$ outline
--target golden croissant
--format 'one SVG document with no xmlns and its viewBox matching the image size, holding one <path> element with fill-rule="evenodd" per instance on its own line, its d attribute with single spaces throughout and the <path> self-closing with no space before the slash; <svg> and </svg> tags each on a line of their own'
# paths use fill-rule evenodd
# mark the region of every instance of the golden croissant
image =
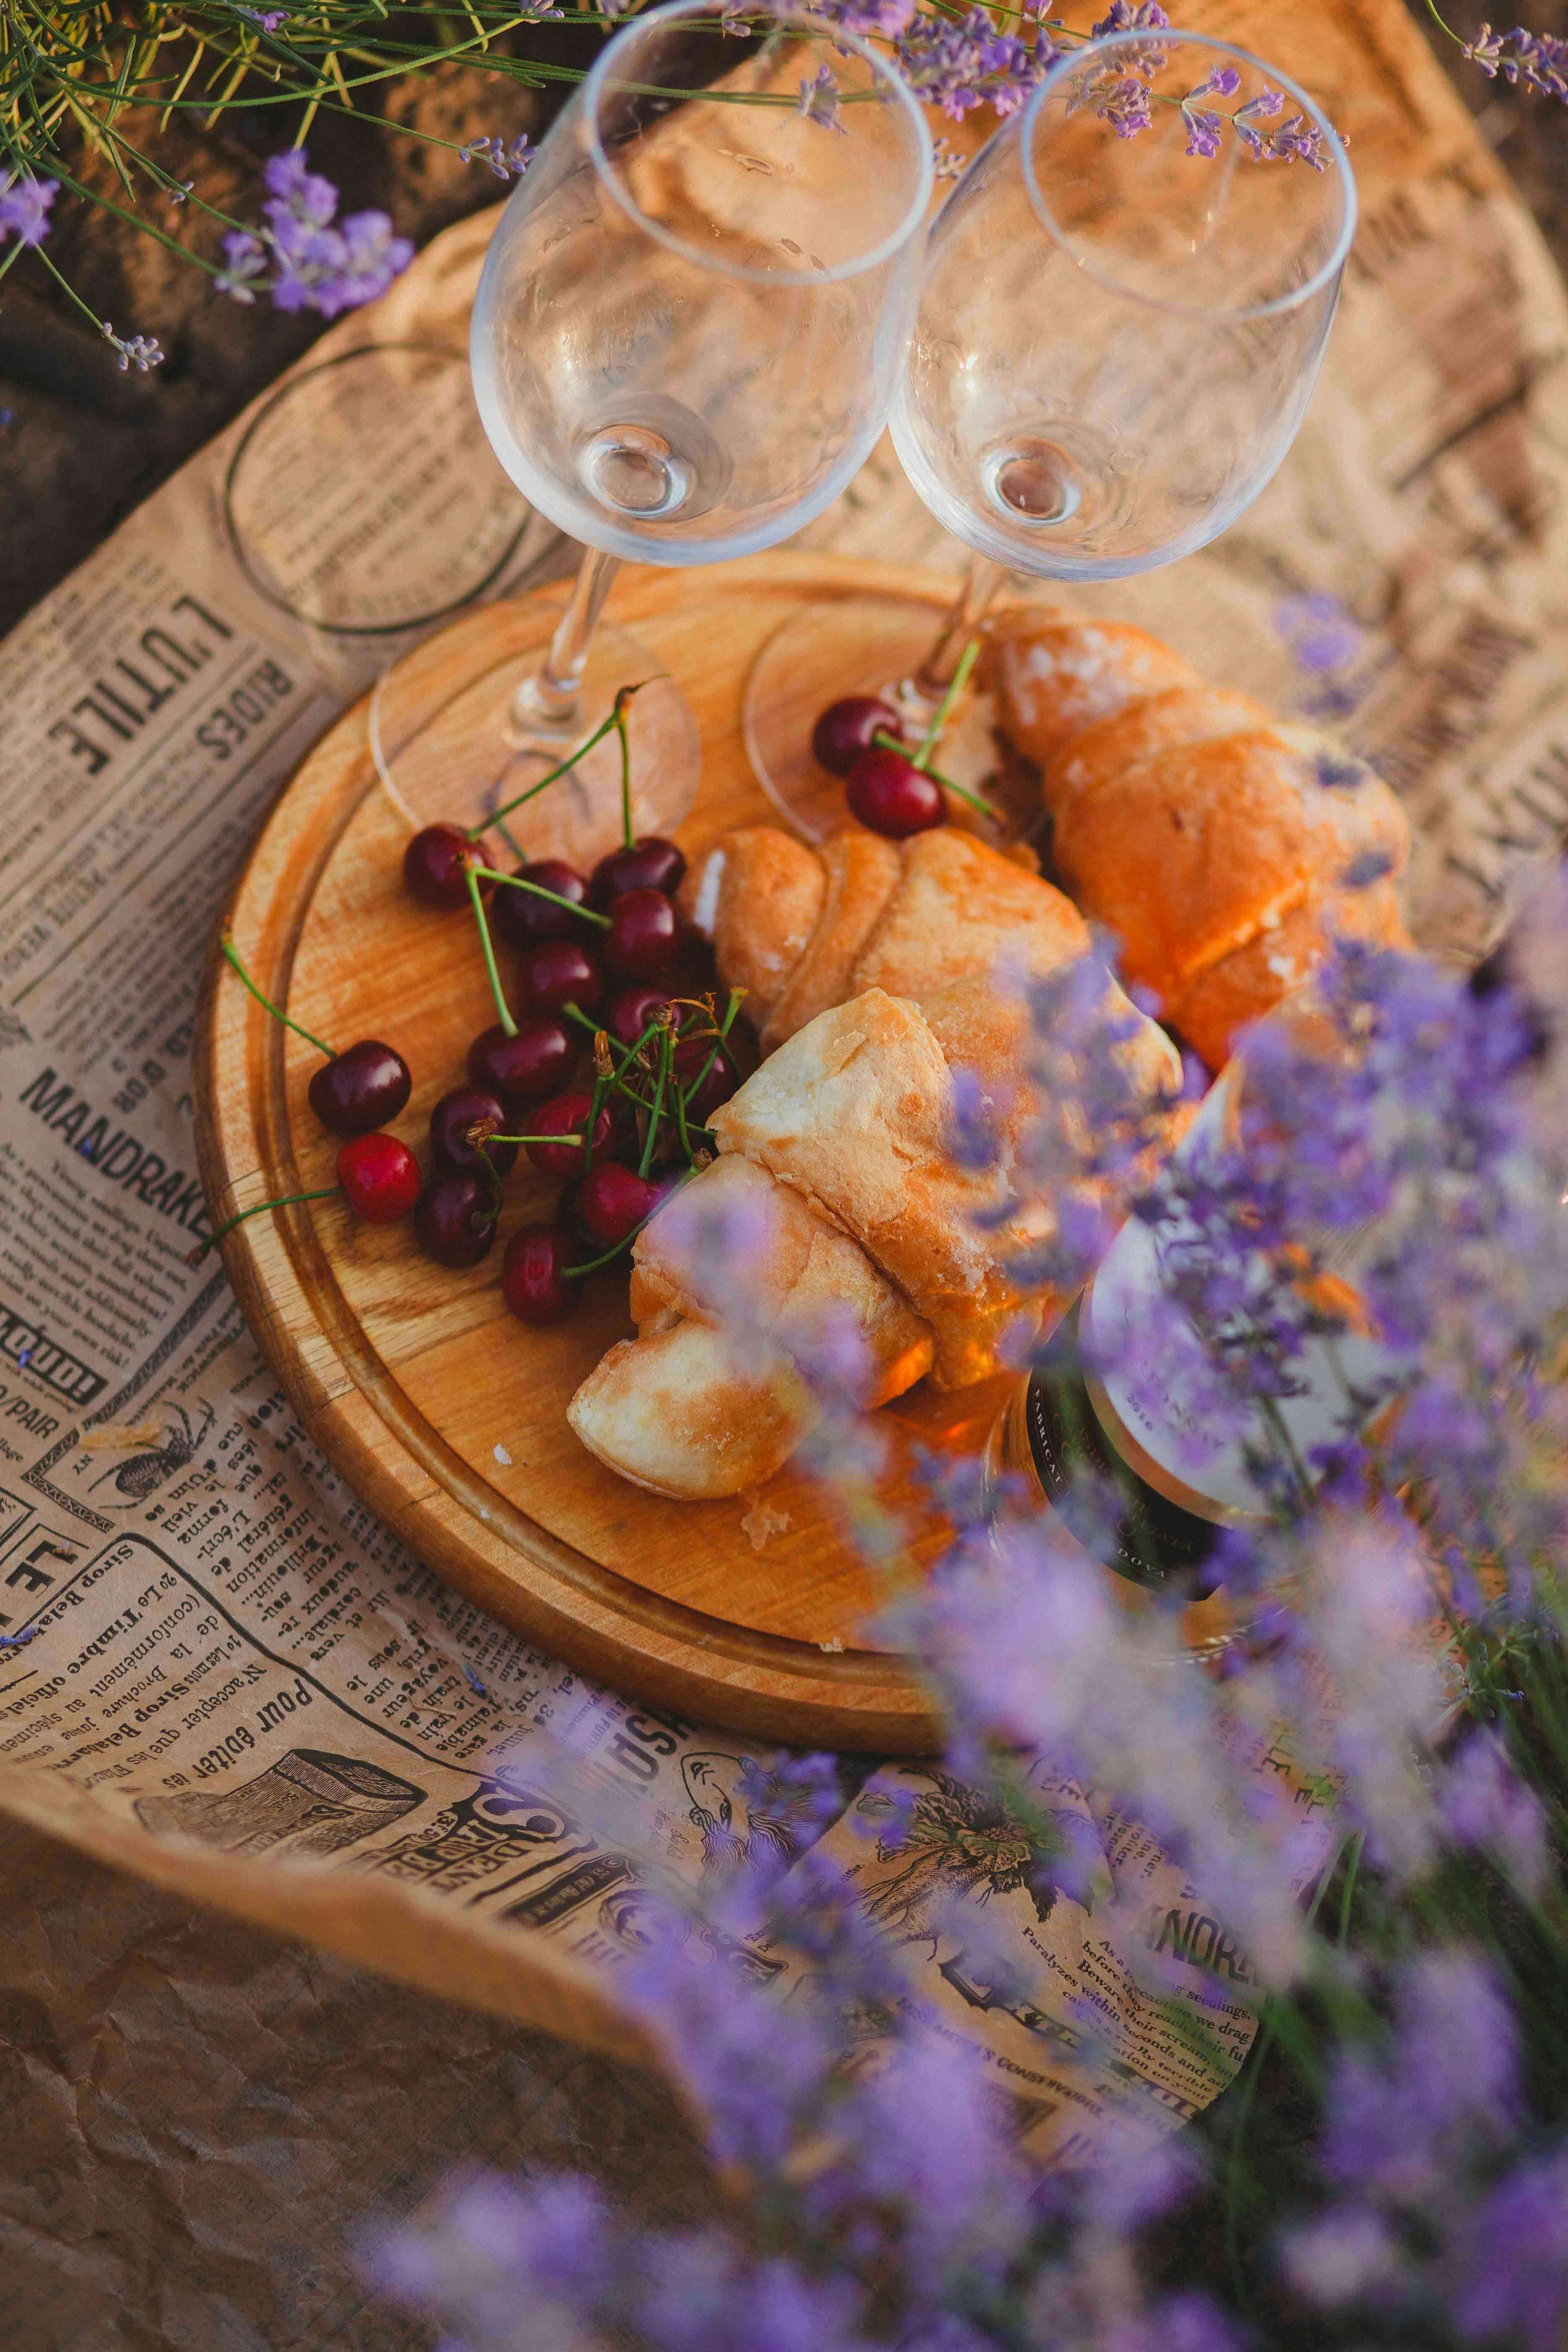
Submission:
<svg viewBox="0 0 1568 2352">
<path fill-rule="evenodd" d="M 793 1363 L 847 1325 L 858 1343 L 868 1404 L 887 1402 L 928 1374 L 938 1386 L 963 1387 L 994 1371 L 1002 1333 L 1025 1312 L 1037 1316 L 1062 1301 L 1020 1297 L 1007 1257 L 1050 1216 L 1049 1203 L 1034 1205 L 1034 1225 L 994 1230 L 977 1214 L 998 1199 L 997 1181 L 956 1170 L 947 1152 L 952 1067 L 973 1068 L 998 1114 L 1005 1160 L 1031 1108 L 1016 1081 L 1025 1015 L 1020 999 L 997 990 L 987 974 L 965 974 L 917 1004 L 875 985 L 820 1012 L 795 1030 L 710 1121 L 720 1156 L 655 1216 L 635 1243 L 630 1306 L 639 1336 L 613 1347 L 573 1397 L 567 1416 L 583 1444 L 622 1475 L 664 1495 L 693 1498 L 733 1495 L 773 1474 L 811 1426 L 812 1408 Z M 1107 1005 L 1128 1033 L 1116 1050 L 1159 1123 L 1180 1082 L 1180 1062 L 1160 1029 L 1136 1013 L 1106 973 Z M 715 1241 L 724 1229 L 744 1265 L 726 1270 Z"/>
<path fill-rule="evenodd" d="M 1081 912 L 1116 936 L 1125 979 L 1154 993 L 1164 1017 L 1215 1069 L 1228 1057 L 1237 1032 L 1309 981 L 1340 936 L 1392 947 L 1408 947 L 1395 885 L 1411 850 L 1408 824 L 1395 796 L 1373 771 L 1314 730 L 1279 721 L 1250 698 L 1210 686 L 1170 649 L 1132 625 L 1036 612 L 1002 616 L 984 656 L 1000 732 L 1037 771 L 1052 825 L 1051 863 Z"/>
</svg>

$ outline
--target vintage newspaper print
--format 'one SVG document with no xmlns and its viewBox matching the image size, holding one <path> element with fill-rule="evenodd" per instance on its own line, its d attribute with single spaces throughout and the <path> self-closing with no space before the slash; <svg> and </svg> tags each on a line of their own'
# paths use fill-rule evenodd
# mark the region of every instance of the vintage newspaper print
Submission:
<svg viewBox="0 0 1568 2352">
<path fill-rule="evenodd" d="M 190 1026 L 200 954 L 232 865 L 303 751 L 399 646 L 388 603 L 357 633 L 291 615 L 239 561 L 225 514 L 245 418 L 146 505 L 0 648 L 0 1804 L 155 1874 L 213 1891 L 218 1856 L 227 1899 L 347 1948 L 367 1889 L 385 1896 L 377 1958 L 426 1982 L 432 1902 L 457 1926 L 441 1948 L 455 1973 L 462 1940 L 516 1952 L 478 1995 L 536 2021 L 584 2024 L 547 1948 L 595 1983 L 656 1931 L 662 1904 L 747 1836 L 743 1743 L 604 1694 L 489 1622 L 425 1572 L 326 1468 L 280 1397 L 220 1275 L 187 1263 L 208 1227 L 191 1139 Z M 1323 385 L 1294 455 L 1244 522 L 1180 572 L 1073 596 L 1146 623 L 1211 670 L 1286 708 L 1300 690 L 1272 619 L 1281 596 L 1318 587 L 1342 596 L 1368 633 L 1348 730 L 1405 794 L 1420 835 L 1412 912 L 1430 944 L 1473 954 L 1498 925 L 1518 870 L 1556 841 L 1568 811 L 1567 303 L 1531 226 L 1391 0 L 1310 16 L 1318 82 L 1352 128 L 1365 216 Z M 1119 2120 L 1163 2129 L 1202 2106 L 1239 2063 L 1252 2034 L 1249 1961 L 1146 1834 L 1079 1790 L 1052 1799 L 1093 1827 L 1106 1877 L 1094 1906 L 1029 1894 L 1003 1823 L 969 1818 L 973 1797 L 925 1768 L 898 1766 L 869 1779 L 829 1838 L 943 2016 L 983 2045 L 1032 2150 L 1067 2160 Z M 399 444 L 392 410 L 355 485 L 335 477 L 317 537 L 289 551 L 290 576 L 338 595 L 361 529 L 423 588 L 422 542 L 449 507 L 447 470 L 480 461 L 454 411 L 437 433 L 416 405 Z M 382 303 L 329 334 L 306 368 L 376 341 L 458 351 L 490 219 L 439 238 Z M 810 540 L 885 558 L 954 560 L 883 448 Z M 570 561 L 547 530 L 496 531 L 466 488 L 469 553 L 508 556 L 487 592 Z M 1210 2032 L 1206 2056 L 1167 2028 L 1137 1971 L 1139 1948 L 1177 1958 Z M 968 1948 L 937 1896 L 984 1894 L 989 1949 Z M 879 1836 L 879 1811 L 911 1797 L 921 1836 L 911 1851 Z M 773 1956 L 735 1948 L 721 1959 L 799 1989 Z M 1245 39 L 1267 12 L 1239 5 L 1201 13 Z M 1060 2063 L 1092 2042 L 1087 2072 Z"/>
</svg>

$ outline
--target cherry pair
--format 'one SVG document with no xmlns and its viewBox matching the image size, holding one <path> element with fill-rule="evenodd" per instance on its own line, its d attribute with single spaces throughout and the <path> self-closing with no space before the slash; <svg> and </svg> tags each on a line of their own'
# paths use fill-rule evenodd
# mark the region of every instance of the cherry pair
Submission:
<svg viewBox="0 0 1568 2352">
<path fill-rule="evenodd" d="M 902 839 L 946 822 L 950 792 L 997 822 L 1000 814 L 982 796 L 931 772 L 929 761 L 957 698 L 962 694 L 979 655 L 981 640 L 972 639 L 923 740 L 913 749 L 906 742 L 900 713 L 880 697 L 853 696 L 831 704 L 818 717 L 812 734 L 812 755 L 831 773 L 845 779 L 849 810 L 868 829 L 892 839 Z"/>
</svg>

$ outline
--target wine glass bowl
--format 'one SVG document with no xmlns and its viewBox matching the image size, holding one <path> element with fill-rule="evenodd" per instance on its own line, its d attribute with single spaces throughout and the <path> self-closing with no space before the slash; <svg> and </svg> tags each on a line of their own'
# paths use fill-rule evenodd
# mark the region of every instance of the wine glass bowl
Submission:
<svg viewBox="0 0 1568 2352">
<path fill-rule="evenodd" d="M 553 137 L 513 194 L 489 251 L 476 305 L 473 343 L 476 390 L 486 427 L 508 473 L 564 530 L 605 553 L 671 564 L 707 563 L 752 552 L 801 528 L 835 498 L 869 453 L 884 421 L 912 310 L 931 174 L 929 139 L 916 105 L 894 72 L 855 36 L 785 15 L 761 29 L 733 29 L 721 6 L 698 4 L 659 9 L 627 27 L 595 66 Z M 828 121 L 803 110 L 802 93 L 820 89 Z"/>
<path fill-rule="evenodd" d="M 1263 488 L 1293 441 L 1316 379 L 1355 221 L 1355 190 L 1342 146 L 1310 98 L 1235 45 L 1174 30 L 1113 34 L 1059 60 L 1029 102 L 982 151 L 933 226 L 920 306 L 891 420 L 898 454 L 922 499 L 944 525 L 984 558 L 1045 577 L 1103 580 L 1156 568 L 1196 551 L 1228 527 Z M 1321 168 L 1250 151 L 1289 104 L 1314 133 Z M 1217 152 L 1194 152 L 1189 112 L 1215 113 L 1214 98 L 1189 96 L 1215 76 L 1225 77 L 1225 112 L 1243 115 L 1241 132 L 1218 119 Z M 1135 79 L 1146 93 L 1149 126 L 1124 136 L 1105 111 L 1107 91 Z"/>
<path fill-rule="evenodd" d="M 748 686 L 747 745 L 762 787 L 797 832 L 816 840 L 842 824 L 842 795 L 812 756 L 798 672 L 810 660 L 821 664 L 820 698 L 894 692 L 911 726 L 931 716 L 1008 571 L 1061 581 L 1102 581 L 1159 568 L 1198 550 L 1233 523 L 1262 489 L 1290 446 L 1314 387 L 1357 215 L 1354 185 L 1342 142 L 1308 94 L 1243 48 L 1194 33 L 1142 26 L 1100 37 L 1058 58 L 1024 109 L 1005 121 L 973 159 L 931 227 L 917 312 L 889 420 L 899 459 L 927 509 L 973 552 L 968 582 L 946 617 L 883 597 L 837 607 L 830 632 L 809 614 L 784 625 L 760 654 Z"/>
<path fill-rule="evenodd" d="M 634 825 L 668 835 L 690 809 L 701 761 L 696 724 L 680 688 L 632 640 L 599 624 L 606 591 L 623 558 L 675 565 L 710 563 L 772 545 L 819 513 L 854 474 L 881 431 L 912 315 L 932 172 L 931 142 L 919 109 L 898 76 L 857 36 L 784 10 L 752 24 L 715 0 L 674 0 L 625 24 L 563 109 L 503 212 L 481 272 L 470 334 L 470 369 L 480 417 L 497 457 L 538 510 L 588 549 L 563 608 L 521 615 L 507 656 L 432 711 L 425 670 L 394 674 L 376 697 L 373 741 L 384 782 L 415 824 L 431 810 L 476 824 L 544 778 L 605 724 L 619 688 L 640 685 L 629 730 Z M 510 820 L 513 840 L 531 855 L 555 846 L 589 864 L 621 835 L 619 743 L 606 735 L 569 774 Z"/>
</svg>

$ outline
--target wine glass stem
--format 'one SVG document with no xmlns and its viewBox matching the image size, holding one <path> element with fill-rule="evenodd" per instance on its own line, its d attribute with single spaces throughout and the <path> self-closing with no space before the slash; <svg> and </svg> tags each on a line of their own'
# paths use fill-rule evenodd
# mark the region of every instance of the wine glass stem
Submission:
<svg viewBox="0 0 1568 2352">
<path fill-rule="evenodd" d="M 965 583 L 944 623 L 941 634 L 912 680 L 918 692 L 935 705 L 952 683 L 964 651 L 1007 576 L 1006 565 L 976 554 L 972 556 Z"/>
<path fill-rule="evenodd" d="M 612 582 L 620 566 L 620 559 L 597 549 L 584 550 L 569 600 L 539 671 L 520 684 L 514 695 L 510 718 L 519 730 L 546 726 L 565 730 L 577 719 L 580 688 L 592 639 Z"/>
</svg>

